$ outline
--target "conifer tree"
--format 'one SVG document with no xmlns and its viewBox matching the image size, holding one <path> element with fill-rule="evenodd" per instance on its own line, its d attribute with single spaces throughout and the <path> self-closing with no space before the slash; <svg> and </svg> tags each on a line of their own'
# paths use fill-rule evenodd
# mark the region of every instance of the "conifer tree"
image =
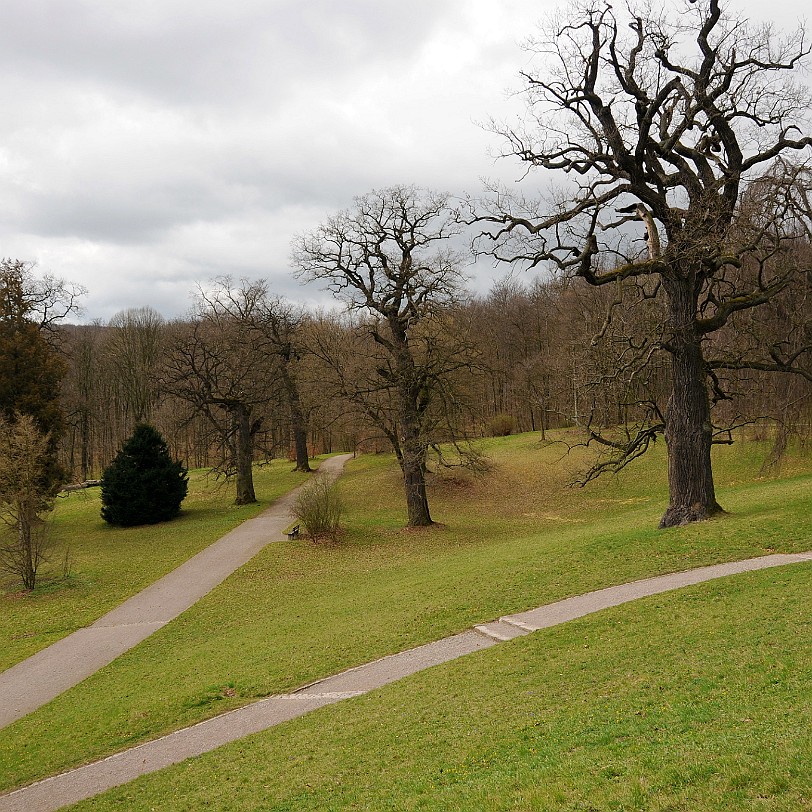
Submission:
<svg viewBox="0 0 812 812">
<path fill-rule="evenodd" d="M 21 414 L 33 417 L 37 430 L 48 437 L 47 459 L 42 474 L 40 487 L 54 495 L 67 476 L 57 461 L 57 446 L 64 429 L 63 417 L 59 403 L 60 385 L 66 365 L 53 344 L 56 323 L 76 310 L 76 299 L 82 290 L 52 277 L 35 278 L 30 265 L 19 260 L 1 259 L 0 264 L 0 418 L 13 425 Z"/>
<path fill-rule="evenodd" d="M 104 520 L 113 525 L 126 526 L 157 523 L 171 519 L 179 513 L 181 504 L 187 493 L 188 481 L 187 472 L 181 462 L 172 460 L 166 443 L 161 434 L 149 424 L 139 424 L 102 476 L 102 506 L 101 515 Z"/>
</svg>

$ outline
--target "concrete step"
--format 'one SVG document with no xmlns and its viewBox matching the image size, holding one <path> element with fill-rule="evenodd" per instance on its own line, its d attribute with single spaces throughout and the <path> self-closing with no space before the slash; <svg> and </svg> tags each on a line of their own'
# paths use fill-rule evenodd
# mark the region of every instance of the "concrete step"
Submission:
<svg viewBox="0 0 812 812">
<path fill-rule="evenodd" d="M 506 641 L 529 634 L 530 630 L 520 627 L 514 623 L 506 622 L 501 618 L 498 620 L 487 623 L 474 626 L 474 628 L 478 633 L 484 636 L 500 642 Z"/>
</svg>

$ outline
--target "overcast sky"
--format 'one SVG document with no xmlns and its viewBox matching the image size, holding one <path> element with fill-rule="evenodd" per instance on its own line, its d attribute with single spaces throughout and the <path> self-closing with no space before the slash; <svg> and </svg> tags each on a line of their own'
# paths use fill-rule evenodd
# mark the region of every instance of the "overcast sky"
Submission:
<svg viewBox="0 0 812 812">
<path fill-rule="evenodd" d="M 0 255 L 35 261 L 38 269 L 86 286 L 83 320 L 107 319 L 124 308 L 149 305 L 170 318 L 187 310 L 194 285 L 222 274 L 269 279 L 274 291 L 301 301 L 317 301 L 318 290 L 301 288 L 289 273 L 290 240 L 365 192 L 400 182 L 456 193 L 480 191 L 480 177 L 518 178 L 521 167 L 488 157 L 499 148 L 499 140 L 476 122 L 510 117 L 517 103 L 507 92 L 519 88 L 518 72 L 527 62 L 518 44 L 535 29 L 535 23 L 558 4 L 553 0 L 175 0 L 2 0 L 0 7 Z M 792 25 L 804 11 L 804 3 L 776 0 L 769 12 L 780 25 Z M 729 3 L 758 19 L 764 4 L 744 0 Z M 488 287 L 487 272 L 480 272 L 479 287 Z"/>
</svg>

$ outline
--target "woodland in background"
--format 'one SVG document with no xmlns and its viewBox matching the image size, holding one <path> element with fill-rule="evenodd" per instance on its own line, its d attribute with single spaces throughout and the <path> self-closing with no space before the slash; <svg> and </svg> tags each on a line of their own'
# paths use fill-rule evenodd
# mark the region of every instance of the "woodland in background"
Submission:
<svg viewBox="0 0 812 812">
<path fill-rule="evenodd" d="M 664 317 L 655 301 L 633 298 L 632 307 L 610 306 L 623 298 L 623 286 L 596 293 L 580 280 L 531 281 L 511 278 L 497 283 L 487 296 L 466 298 L 436 314 L 436 319 L 453 319 L 457 357 L 463 344 L 466 358 L 446 380 L 443 395 L 433 401 L 432 443 L 520 431 L 537 431 L 541 440 L 548 429 L 581 425 L 586 441 L 591 430 L 613 428 L 620 435 L 650 412 L 652 402 L 664 410 L 670 388 L 669 367 L 665 362 L 647 365 L 642 373 L 629 355 Z M 229 448 L 239 427 L 226 408 L 212 407 L 214 420 L 177 393 L 178 343 L 199 331 L 208 317 L 205 308 L 186 321 L 167 322 L 149 307 L 123 311 L 106 324 L 60 325 L 60 348 L 67 365 L 61 396 L 66 428 L 60 447 L 61 461 L 75 482 L 99 477 L 138 422 L 152 422 L 165 437 L 173 454 L 191 468 L 210 468 L 233 475 L 234 458 Z M 382 427 L 395 425 L 394 404 L 385 388 L 363 393 L 377 405 L 376 420 L 361 405 L 348 383 L 371 381 L 379 353 L 366 323 L 358 316 L 297 312 L 291 333 L 296 340 L 281 354 L 247 335 L 227 340 L 219 333 L 222 353 L 241 356 L 242 388 L 252 390 L 251 423 L 254 461 L 296 456 L 286 376 L 295 375 L 310 455 L 346 450 L 387 451 L 392 448 Z M 793 436 L 806 441 L 812 430 L 812 383 L 801 376 L 735 369 L 718 371 L 730 396 L 713 404 L 716 442 L 730 441 L 729 430 L 750 424 L 773 439 L 775 459 Z M 791 333 L 808 345 L 812 340 L 812 274 L 807 273 L 805 286 L 789 289 L 730 336 L 715 335 L 711 341 L 765 342 L 767 333 Z M 236 323 L 237 315 L 219 315 Z M 725 346 L 728 358 L 736 346 Z"/>
</svg>

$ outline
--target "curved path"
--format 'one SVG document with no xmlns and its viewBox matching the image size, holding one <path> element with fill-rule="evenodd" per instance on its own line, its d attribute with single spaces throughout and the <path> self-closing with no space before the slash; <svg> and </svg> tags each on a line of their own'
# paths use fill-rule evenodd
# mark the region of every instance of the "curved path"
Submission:
<svg viewBox="0 0 812 812">
<path fill-rule="evenodd" d="M 130 781 L 137 777 L 209 751 L 227 743 L 305 714 L 320 707 L 363 694 L 417 672 L 507 640 L 634 600 L 734 574 L 797 563 L 812 561 L 812 552 L 794 554 L 779 554 L 703 567 L 683 572 L 649 578 L 592 592 L 498 619 L 453 636 L 368 663 L 303 687 L 291 694 L 270 697 L 101 760 L 41 781 L 0 797 L 0 812 L 51 812 Z"/>
<path fill-rule="evenodd" d="M 278 499 L 261 514 L 244 522 L 175 569 L 85 628 L 80 629 L 0 674 L 0 729 L 38 708 L 91 675 L 165 625 L 199 600 L 270 543 L 284 540 L 284 531 L 293 519 L 291 512 L 299 487 Z M 320 463 L 319 470 L 334 479 L 339 475 L 351 453 L 328 458 Z"/>
</svg>

